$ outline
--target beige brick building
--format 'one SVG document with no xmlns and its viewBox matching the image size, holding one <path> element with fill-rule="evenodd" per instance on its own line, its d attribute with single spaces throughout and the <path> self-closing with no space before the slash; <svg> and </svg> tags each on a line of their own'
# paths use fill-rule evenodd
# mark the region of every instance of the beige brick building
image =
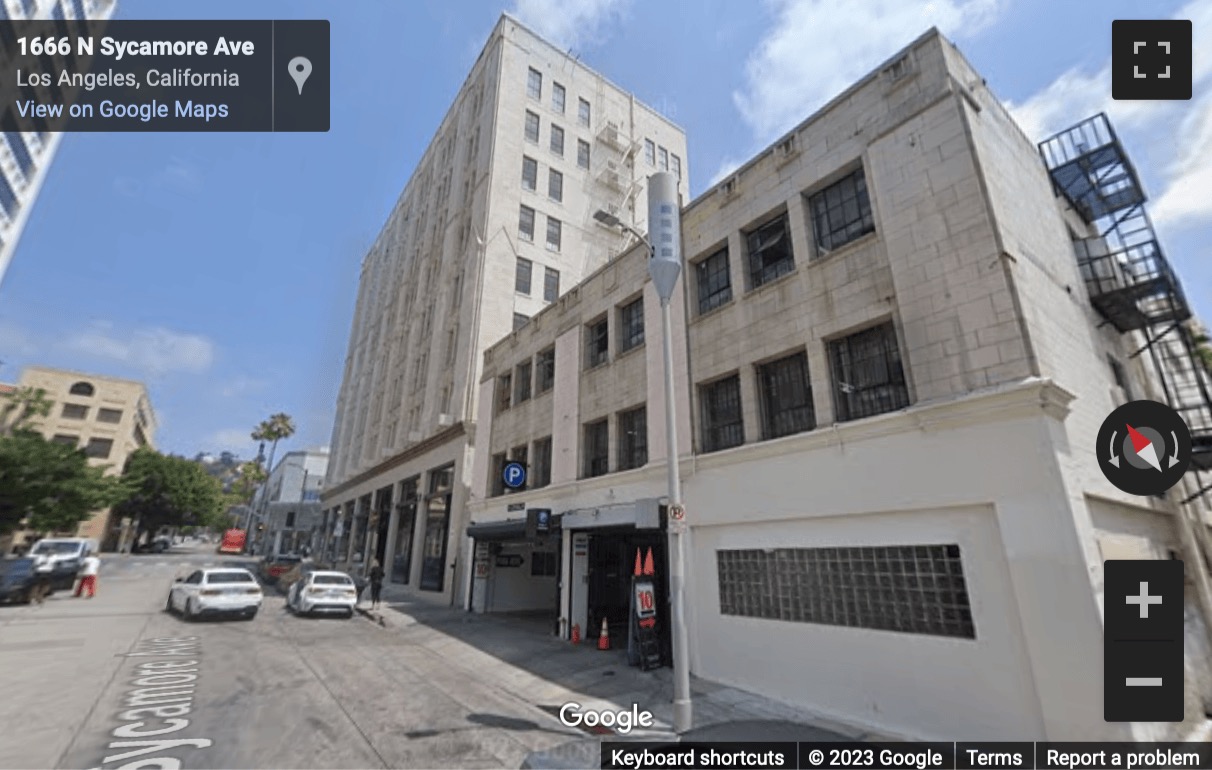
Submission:
<svg viewBox="0 0 1212 770">
<path fill-rule="evenodd" d="M 675 309 L 675 379 L 686 412 L 679 414 L 683 493 L 690 526 L 687 586 L 692 674 L 760 692 L 877 733 L 940 740 L 1151 740 L 1201 735 L 1212 695 L 1206 496 L 1189 502 L 1197 474 L 1162 498 L 1127 496 L 1104 479 L 1094 448 L 1099 426 L 1114 407 L 1138 397 L 1183 407 L 1195 433 L 1212 425 L 1207 401 L 1176 402 L 1175 377 L 1207 375 L 1170 369 L 1166 356 L 1133 355 L 1190 310 L 1125 323 L 1106 296 L 1125 287 L 1100 285 L 1089 255 L 1117 249 L 1099 217 L 1140 209 L 1116 191 L 1073 192 L 1062 165 L 1042 156 L 952 44 L 932 30 L 683 209 L 683 299 Z M 628 633 L 628 581 L 636 549 L 653 548 L 663 576 L 665 482 L 659 317 L 639 247 L 597 273 L 518 332 L 485 352 L 464 558 L 473 563 L 464 602 L 475 611 L 545 613 L 559 632 L 595 635 L 604 616 L 615 640 Z M 1186 721 L 1180 725 L 1103 721 L 1103 559 L 1174 559 L 1187 562 Z M 509 459 L 526 459 L 532 478 L 523 491 L 506 493 L 498 469 Z M 1112 134 L 1108 143 L 1087 142 L 1083 163 L 1098 164 L 1120 149 Z M 1152 282 L 1128 287 L 1145 317 L 1161 295 Z M 551 528 L 537 533 L 533 511 L 551 511 Z M 1168 271 L 1158 250 L 1150 269 Z"/>
<path fill-rule="evenodd" d="M 510 17 L 502 15 L 364 263 L 332 439 L 332 459 L 323 497 L 327 556 L 356 570 L 375 557 L 383 561 L 391 580 L 438 601 L 452 601 L 456 582 L 454 547 L 460 542 L 476 413 L 476 393 L 483 351 L 625 248 L 627 235 L 599 224 L 592 215 L 601 209 L 642 230 L 648 204 L 643 184 L 648 172 L 662 167 L 688 179 L 684 134 L 680 128 Z"/>
<path fill-rule="evenodd" d="M 34 421 L 32 425 L 49 440 L 79 447 L 88 454 L 91 464 L 105 467 L 108 475 L 122 474 L 128 456 L 141 446 L 153 447 L 157 421 L 144 383 L 98 375 L 33 366 L 23 370 L 17 388 L 42 388 L 53 405 L 48 417 Z M 96 539 L 106 551 L 116 547 L 122 523 L 111 519 L 109 510 L 96 511 L 90 520 L 82 523 L 74 535 Z M 22 543 L 26 536 L 19 532 L 13 542 Z"/>
</svg>

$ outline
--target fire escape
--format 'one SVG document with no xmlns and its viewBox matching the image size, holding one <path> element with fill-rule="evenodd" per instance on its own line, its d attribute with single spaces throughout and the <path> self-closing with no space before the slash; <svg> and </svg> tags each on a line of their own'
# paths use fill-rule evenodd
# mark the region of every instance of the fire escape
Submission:
<svg viewBox="0 0 1212 770">
<path fill-rule="evenodd" d="M 633 206 L 635 198 L 641 188 L 640 182 L 634 178 L 633 167 L 634 159 L 640 148 L 640 143 L 629 136 L 626 128 L 612 122 L 606 122 L 597 133 L 593 155 L 595 163 L 594 177 L 597 184 L 602 188 L 605 203 L 603 210 L 627 224 L 634 225 L 635 221 Z"/>
<path fill-rule="evenodd" d="M 1203 477 L 1212 467 L 1212 378 L 1200 357 L 1190 321 L 1193 315 L 1178 279 L 1165 257 L 1144 206 L 1146 197 L 1137 175 L 1104 112 L 1042 141 L 1039 148 L 1058 195 L 1062 195 L 1099 235 L 1075 239 L 1074 246 L 1080 270 L 1093 306 L 1104 320 L 1122 334 L 1140 332 L 1145 344 L 1132 354 L 1134 358 L 1148 351 L 1160 381 L 1166 402 L 1182 416 L 1192 434 L 1192 466 L 1198 490 L 1182 502 L 1190 503 L 1212 489 Z"/>
</svg>

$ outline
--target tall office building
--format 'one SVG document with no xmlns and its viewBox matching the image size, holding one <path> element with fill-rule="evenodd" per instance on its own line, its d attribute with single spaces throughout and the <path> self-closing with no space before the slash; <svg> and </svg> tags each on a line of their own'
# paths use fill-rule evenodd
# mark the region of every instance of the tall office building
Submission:
<svg viewBox="0 0 1212 770">
<path fill-rule="evenodd" d="M 381 234 L 365 258 L 332 439 L 333 454 L 324 496 L 329 557 L 339 562 L 381 559 L 394 581 L 447 600 L 456 577 L 453 549 L 466 493 L 480 369 L 485 348 L 507 336 L 549 304 L 578 302 L 577 284 L 635 242 L 627 228 L 646 231 L 647 198 L 643 183 L 659 168 L 680 174 L 683 196 L 689 190 L 684 131 L 508 15 L 502 16 L 422 157 Z"/>
<path fill-rule="evenodd" d="M 27 220 L 61 140 L 63 134 L 45 131 L 19 132 L 12 114 L 5 114 L 0 120 L 4 141 L 0 143 L 0 282 L 2 282 Z M 103 20 L 112 18 L 117 0 L 0 0 L 0 21 L 19 20 L 51 20 L 63 22 L 82 19 Z"/>
</svg>

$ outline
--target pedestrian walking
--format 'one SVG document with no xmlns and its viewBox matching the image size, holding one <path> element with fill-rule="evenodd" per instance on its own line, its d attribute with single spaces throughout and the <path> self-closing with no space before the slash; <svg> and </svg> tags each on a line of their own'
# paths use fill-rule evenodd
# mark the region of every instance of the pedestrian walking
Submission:
<svg viewBox="0 0 1212 770">
<path fill-rule="evenodd" d="M 47 595 L 51 593 L 52 583 L 52 574 L 55 564 L 49 555 L 42 554 L 35 557 L 35 582 L 31 594 L 32 601 L 39 605 L 43 604 Z"/>
<path fill-rule="evenodd" d="M 74 596 L 80 598 L 87 587 L 88 593 L 88 598 L 94 598 L 96 591 L 96 586 L 100 563 L 100 559 L 90 552 L 83 561 L 81 569 L 81 577 L 79 585 L 76 590 Z"/>
<path fill-rule="evenodd" d="M 370 581 L 372 604 L 372 609 L 377 608 L 380 602 L 384 572 L 378 560 L 376 558 L 372 563 L 368 576 Z"/>
</svg>

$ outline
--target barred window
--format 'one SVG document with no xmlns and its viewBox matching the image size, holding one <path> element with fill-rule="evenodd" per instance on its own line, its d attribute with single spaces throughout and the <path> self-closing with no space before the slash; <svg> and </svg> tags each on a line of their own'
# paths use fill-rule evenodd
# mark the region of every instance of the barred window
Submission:
<svg viewBox="0 0 1212 770">
<path fill-rule="evenodd" d="M 758 366 L 758 379 L 761 408 L 763 439 L 770 439 L 810 430 L 816 427 L 811 387 L 808 372 L 806 352 L 800 352 L 794 355 Z"/>
<path fill-rule="evenodd" d="M 699 313 L 704 314 L 731 301 L 732 297 L 728 249 L 725 247 L 695 264 L 698 292 Z"/>
<path fill-rule="evenodd" d="M 551 268 L 545 268 L 544 298 L 546 302 L 554 302 L 559 296 L 559 286 L 560 274 L 558 270 Z"/>
<path fill-rule="evenodd" d="M 533 489 L 545 487 L 551 483 L 552 445 L 552 437 L 550 436 L 535 441 L 533 449 L 534 459 L 528 486 Z"/>
<path fill-rule="evenodd" d="M 874 230 L 875 226 L 863 170 L 860 168 L 848 176 L 810 197 L 809 203 L 818 255 L 824 255 Z"/>
<path fill-rule="evenodd" d="M 852 420 L 897 410 L 906 407 L 910 403 L 894 326 L 890 322 L 856 333 L 830 343 L 837 417 L 838 421 Z"/>
<path fill-rule="evenodd" d="M 554 347 L 537 353 L 535 365 L 535 394 L 543 393 L 552 388 L 554 384 L 555 354 Z"/>
<path fill-rule="evenodd" d="M 587 478 L 605 475 L 608 471 L 608 421 L 604 419 L 593 423 L 586 424 L 584 428 L 584 466 L 583 475 Z"/>
<path fill-rule="evenodd" d="M 900 546 L 748 549 L 716 551 L 721 615 L 725 615 L 970 639 L 977 639 L 959 545 L 955 544 Z"/>
<path fill-rule="evenodd" d="M 525 139 L 531 142 L 538 143 L 540 132 L 540 117 L 535 113 L 526 110 L 525 117 Z"/>
<path fill-rule="evenodd" d="M 520 206 L 519 223 L 519 237 L 524 240 L 529 241 L 534 241 L 535 219 L 535 209 L 523 205 Z"/>
<path fill-rule="evenodd" d="M 617 469 L 621 471 L 641 467 L 648 463 L 648 456 L 646 406 L 618 414 L 618 458 Z"/>
<path fill-rule="evenodd" d="M 606 362 L 609 354 L 608 341 L 608 325 L 606 317 L 587 325 L 586 350 L 586 368 L 593 368 Z"/>
<path fill-rule="evenodd" d="M 516 369 L 514 387 L 515 385 L 514 404 L 521 403 L 531 398 L 531 387 L 532 365 L 529 360 L 520 364 Z"/>
<path fill-rule="evenodd" d="M 524 294 L 529 295 L 531 290 L 532 268 L 532 261 L 519 257 L 516 259 L 515 280 L 515 291 Z"/>
<path fill-rule="evenodd" d="M 792 271 L 794 264 L 788 219 L 786 212 L 769 223 L 760 227 L 746 235 L 748 251 L 750 283 L 750 288 L 757 288 Z"/>
<path fill-rule="evenodd" d="M 537 182 L 538 165 L 536 160 L 528 157 L 524 156 L 522 170 L 522 185 L 523 189 L 531 191 L 536 190 Z"/>
<path fill-rule="evenodd" d="M 702 443 L 704 452 L 716 451 L 740 445 L 744 442 L 739 376 L 734 375 L 700 387 L 700 395 L 702 418 Z"/>
<path fill-rule="evenodd" d="M 626 352 L 644 343 L 644 314 L 642 297 L 620 308 L 619 313 L 619 332 L 618 330 L 620 352 Z"/>
<path fill-rule="evenodd" d="M 542 74 L 533 68 L 530 68 L 528 72 L 527 92 L 529 97 L 537 100 L 541 99 L 542 85 Z"/>
</svg>

